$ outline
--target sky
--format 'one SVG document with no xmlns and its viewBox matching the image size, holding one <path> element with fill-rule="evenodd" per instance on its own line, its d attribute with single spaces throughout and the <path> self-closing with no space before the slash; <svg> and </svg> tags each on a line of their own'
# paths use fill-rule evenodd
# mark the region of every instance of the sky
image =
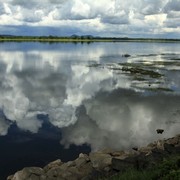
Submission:
<svg viewBox="0 0 180 180">
<path fill-rule="evenodd" d="M 91 0 L 28 0 L 0 0 L 0 34 L 25 35 L 47 35 L 68 36 L 73 34 L 82 35 L 90 34 L 96 36 L 126 37 L 152 37 L 175 38 L 180 38 L 180 0 L 99 0 L 95 1 Z"/>
</svg>

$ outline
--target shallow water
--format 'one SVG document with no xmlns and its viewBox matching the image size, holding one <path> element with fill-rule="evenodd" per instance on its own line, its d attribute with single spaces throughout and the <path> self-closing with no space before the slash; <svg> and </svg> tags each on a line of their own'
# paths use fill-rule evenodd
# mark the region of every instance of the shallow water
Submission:
<svg viewBox="0 0 180 180">
<path fill-rule="evenodd" d="M 100 149 L 106 148 L 119 149 L 127 149 L 133 146 L 141 146 L 159 138 L 164 138 L 173 136 L 179 133 L 180 123 L 180 44 L 172 43 L 92 43 L 88 44 L 84 43 L 15 43 L 1 43 L 0 50 L 0 144 L 1 148 L 0 152 L 0 170 L 1 180 L 5 175 L 13 173 L 25 166 L 42 166 L 51 161 L 59 158 L 65 161 L 71 160 L 78 156 L 80 152 L 86 153 Z M 162 135 L 156 135 L 156 129 L 161 128 L 165 130 Z M 131 56 L 126 57 L 127 53 Z"/>
</svg>

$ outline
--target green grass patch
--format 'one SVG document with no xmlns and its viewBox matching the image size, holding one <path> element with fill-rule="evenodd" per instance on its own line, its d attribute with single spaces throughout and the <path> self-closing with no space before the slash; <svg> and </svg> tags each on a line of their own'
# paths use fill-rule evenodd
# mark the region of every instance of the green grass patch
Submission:
<svg viewBox="0 0 180 180">
<path fill-rule="evenodd" d="M 168 42 L 175 43 L 179 43 L 180 41 L 180 39 L 162 39 L 144 38 L 131 38 L 105 37 L 94 37 L 90 35 L 80 36 L 75 35 L 69 36 L 51 36 L 53 35 L 45 36 L 20 36 L 4 35 L 0 35 L 0 42 L 6 42 L 10 41 L 19 42 L 32 42 L 30 41 L 37 42 L 151 42 L 164 43 Z"/>
<path fill-rule="evenodd" d="M 160 163 L 151 168 L 144 170 L 129 169 L 125 172 L 121 173 L 118 174 L 108 178 L 108 180 L 158 180 L 180 180 L 180 155 L 173 155 L 173 156 L 166 158 Z"/>
</svg>

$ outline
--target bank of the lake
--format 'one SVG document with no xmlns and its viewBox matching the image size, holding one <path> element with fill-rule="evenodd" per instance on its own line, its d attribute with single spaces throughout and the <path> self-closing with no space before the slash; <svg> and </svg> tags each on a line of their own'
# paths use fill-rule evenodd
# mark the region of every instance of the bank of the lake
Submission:
<svg viewBox="0 0 180 180">
<path fill-rule="evenodd" d="M 170 39 L 152 38 L 140 38 L 116 37 L 94 37 L 90 35 L 81 36 L 77 36 L 77 35 L 67 37 L 55 36 L 18 36 L 4 35 L 0 35 L 0 42 L 51 42 L 49 43 L 58 42 L 83 42 L 87 43 L 96 42 L 143 42 L 162 43 L 180 43 L 180 39 Z"/>
<path fill-rule="evenodd" d="M 124 178 L 129 179 L 142 179 L 144 178 L 149 179 L 153 178 L 166 179 L 178 179 L 180 176 L 180 134 L 171 138 L 158 140 L 149 144 L 145 147 L 135 147 L 131 150 L 125 151 L 120 150 L 116 151 L 110 149 L 106 149 L 96 152 L 92 152 L 88 155 L 86 154 L 80 154 L 78 158 L 72 161 L 64 163 L 59 159 L 49 163 L 44 167 L 26 167 L 23 169 L 8 177 L 7 180 L 31 180 L 29 179 L 38 180 L 77 180 L 81 179 L 85 180 L 98 179 L 120 179 Z"/>
</svg>

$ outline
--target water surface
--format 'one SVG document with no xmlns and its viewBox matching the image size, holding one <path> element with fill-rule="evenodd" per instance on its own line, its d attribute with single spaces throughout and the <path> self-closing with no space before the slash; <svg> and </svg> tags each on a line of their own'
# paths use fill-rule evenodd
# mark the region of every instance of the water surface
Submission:
<svg viewBox="0 0 180 180">
<path fill-rule="evenodd" d="M 132 147 L 145 145 L 154 140 L 173 136 L 179 133 L 180 123 L 180 53 L 179 55 L 180 44 L 172 43 L 92 43 L 88 44 L 74 43 L 12 43 L 1 43 L 0 50 L 0 144 L 1 148 L 0 152 L 0 173 L 2 178 L 7 174 L 11 174 L 25 166 L 42 166 L 51 161 L 59 158 L 65 161 L 71 160 L 78 156 L 80 152 L 86 153 L 104 148 L 121 149 L 127 149 Z M 165 130 L 162 135 L 155 134 L 157 128 L 161 128 Z"/>
</svg>

